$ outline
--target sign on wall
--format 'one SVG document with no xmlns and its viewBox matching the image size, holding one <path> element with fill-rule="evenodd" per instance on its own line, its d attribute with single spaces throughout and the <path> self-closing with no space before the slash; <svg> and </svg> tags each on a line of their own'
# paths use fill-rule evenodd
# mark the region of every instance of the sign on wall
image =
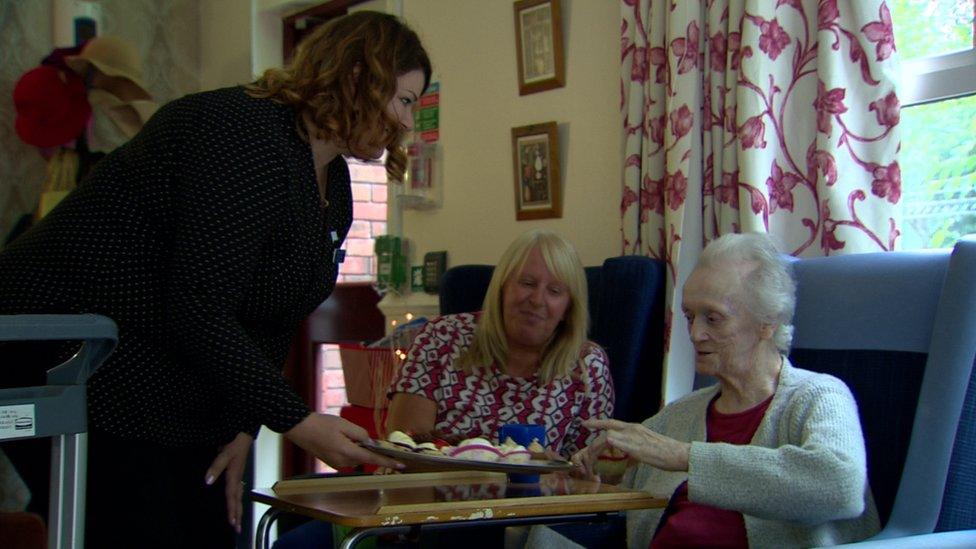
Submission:
<svg viewBox="0 0 976 549">
<path fill-rule="evenodd" d="M 439 82 L 435 81 L 431 82 L 427 90 L 418 100 L 418 106 L 414 114 L 414 130 L 420 140 L 429 143 L 439 141 Z"/>
</svg>

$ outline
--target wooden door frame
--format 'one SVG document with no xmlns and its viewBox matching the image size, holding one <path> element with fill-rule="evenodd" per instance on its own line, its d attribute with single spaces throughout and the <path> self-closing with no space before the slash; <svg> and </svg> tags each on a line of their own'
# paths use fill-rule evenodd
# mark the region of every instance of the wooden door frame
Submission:
<svg viewBox="0 0 976 549">
<path fill-rule="evenodd" d="M 303 20 L 311 18 L 324 21 L 347 14 L 349 8 L 369 0 L 331 0 L 287 16 L 282 19 L 282 50 L 283 58 L 287 63 L 297 45 L 298 35 L 296 28 Z"/>
<path fill-rule="evenodd" d="M 316 349 L 323 340 L 314 335 L 313 320 L 317 312 L 313 312 L 302 324 L 295 336 L 289 356 L 285 366 L 285 376 L 298 394 L 313 410 L 317 407 L 318 395 L 316 363 Z M 349 8 L 370 0 L 331 0 L 282 18 L 282 52 L 285 63 L 289 61 L 299 39 L 300 34 L 297 29 L 299 22 L 310 18 L 316 20 L 316 25 L 348 13 Z M 311 454 L 282 437 L 281 452 L 282 477 L 287 478 L 314 473 L 316 460 Z M 377 337 L 382 337 L 382 330 Z"/>
<path fill-rule="evenodd" d="M 377 305 L 382 297 L 375 289 L 371 282 L 339 282 L 328 299 L 320 305 L 304 320 L 295 336 L 285 367 L 285 376 L 299 395 L 316 412 L 319 383 L 316 358 L 319 346 L 324 343 L 347 343 L 377 340 L 384 336 L 385 318 Z M 315 457 L 283 437 L 281 461 L 283 479 L 315 473 Z"/>
</svg>

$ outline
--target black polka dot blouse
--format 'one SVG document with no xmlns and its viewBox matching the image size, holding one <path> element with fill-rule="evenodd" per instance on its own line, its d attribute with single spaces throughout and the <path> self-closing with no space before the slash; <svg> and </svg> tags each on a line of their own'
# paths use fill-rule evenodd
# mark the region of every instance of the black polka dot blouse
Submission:
<svg viewBox="0 0 976 549">
<path fill-rule="evenodd" d="M 346 236 L 353 215 L 348 168 L 340 155 L 330 165 L 325 207 L 319 197 L 310 147 L 298 134 L 294 109 L 266 99 L 254 99 L 238 87 L 190 95 L 165 105 L 132 140 L 103 159 L 85 181 L 37 225 L 0 252 L 0 314 L 37 313 L 100 313 L 119 324 L 120 344 L 89 382 L 89 416 L 92 427 L 125 438 L 147 440 L 170 446 L 226 443 L 239 431 L 255 433 L 260 424 L 282 433 L 311 412 L 280 373 L 297 325 L 331 293 L 338 271 L 333 255 Z"/>
</svg>

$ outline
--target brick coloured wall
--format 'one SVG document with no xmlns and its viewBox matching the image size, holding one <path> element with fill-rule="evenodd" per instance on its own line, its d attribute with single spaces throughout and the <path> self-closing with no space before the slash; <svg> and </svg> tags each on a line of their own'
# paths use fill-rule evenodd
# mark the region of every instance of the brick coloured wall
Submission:
<svg viewBox="0 0 976 549">
<path fill-rule="evenodd" d="M 354 203 L 352 224 L 343 247 L 347 251 L 345 261 L 340 266 L 339 281 L 371 281 L 375 279 L 375 259 L 373 255 L 374 237 L 385 234 L 387 229 L 387 192 L 385 167 L 381 164 L 365 164 L 350 160 L 349 164 L 352 192 Z"/>
<path fill-rule="evenodd" d="M 348 158 L 354 204 L 352 225 L 343 247 L 346 251 L 346 257 L 340 268 L 338 281 L 375 281 L 376 268 L 373 250 L 375 236 L 387 233 L 387 180 L 385 167 L 382 163 L 366 164 Z M 320 412 L 338 415 L 341 407 L 346 404 L 345 384 L 337 345 L 321 345 L 318 351 L 317 368 L 318 403 L 317 408 Z"/>
<path fill-rule="evenodd" d="M 340 265 L 338 281 L 373 281 L 377 275 L 373 251 L 375 237 L 387 233 L 387 179 L 385 167 L 382 163 L 374 164 L 365 164 L 352 159 L 347 159 L 350 172 L 353 201 L 353 221 L 343 247 L 346 251 L 345 261 Z M 337 344 L 319 345 L 316 362 L 318 395 L 316 409 L 321 412 L 338 415 L 341 407 L 347 404 L 344 378 Z M 320 461 L 316 461 L 316 471 L 327 472 L 334 470 Z"/>
</svg>

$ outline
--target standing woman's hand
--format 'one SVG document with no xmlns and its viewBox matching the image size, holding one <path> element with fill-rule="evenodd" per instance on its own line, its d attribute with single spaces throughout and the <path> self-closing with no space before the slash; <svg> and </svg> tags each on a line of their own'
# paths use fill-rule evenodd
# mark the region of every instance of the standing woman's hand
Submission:
<svg viewBox="0 0 976 549">
<path fill-rule="evenodd" d="M 288 439 L 333 467 L 343 467 L 369 463 L 394 469 L 403 469 L 403 464 L 391 459 L 370 452 L 358 445 L 357 442 L 367 442 L 371 439 L 365 429 L 334 415 L 312 413 L 284 434 Z"/>
<path fill-rule="evenodd" d="M 646 463 L 656 468 L 668 471 L 687 471 L 689 464 L 689 456 L 691 445 L 654 432 L 640 424 L 623 422 L 618 420 L 608 419 L 606 420 L 587 420 L 582 424 L 591 429 L 605 429 L 607 444 L 628 454 L 631 459 Z"/>
<path fill-rule="evenodd" d="M 254 438 L 249 434 L 240 431 L 231 442 L 221 448 L 218 454 L 206 472 L 205 480 L 206 484 L 210 485 L 225 472 L 225 493 L 229 523 L 234 527 L 237 533 L 241 533 L 243 482 L 243 474 Z"/>
</svg>

